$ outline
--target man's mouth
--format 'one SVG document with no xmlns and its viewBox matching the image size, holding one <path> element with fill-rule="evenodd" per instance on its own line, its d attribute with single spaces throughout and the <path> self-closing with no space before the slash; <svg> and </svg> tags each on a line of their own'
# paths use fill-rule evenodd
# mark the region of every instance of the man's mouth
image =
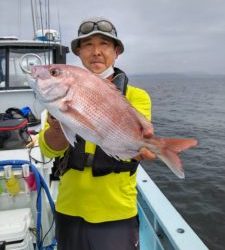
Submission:
<svg viewBox="0 0 225 250">
<path fill-rule="evenodd" d="M 103 64 L 103 62 L 99 61 L 95 61 L 91 62 L 91 64 Z"/>
</svg>

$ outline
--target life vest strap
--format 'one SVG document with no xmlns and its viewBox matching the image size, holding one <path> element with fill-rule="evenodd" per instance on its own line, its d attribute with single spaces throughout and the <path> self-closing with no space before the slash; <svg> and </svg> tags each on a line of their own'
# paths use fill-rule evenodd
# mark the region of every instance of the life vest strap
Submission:
<svg viewBox="0 0 225 250">
<path fill-rule="evenodd" d="M 117 160 L 114 158 L 109 156 L 97 145 L 96 148 L 95 154 L 86 153 L 84 150 L 85 146 L 85 140 L 79 136 L 76 136 L 77 142 L 74 147 L 70 146 L 67 150 L 63 158 L 57 162 L 58 175 L 62 175 L 68 170 L 72 168 L 81 171 L 83 171 L 85 167 L 91 167 L 93 176 L 97 177 L 98 176 L 103 176 L 111 173 L 130 172 L 130 175 L 132 175 L 136 172 L 139 162 L 134 160 L 128 161 Z"/>
</svg>

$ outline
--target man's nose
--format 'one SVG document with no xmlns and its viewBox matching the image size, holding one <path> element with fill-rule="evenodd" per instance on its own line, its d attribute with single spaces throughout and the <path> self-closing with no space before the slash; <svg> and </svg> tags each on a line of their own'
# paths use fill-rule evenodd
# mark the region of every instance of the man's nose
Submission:
<svg viewBox="0 0 225 250">
<path fill-rule="evenodd" d="M 96 55 L 100 55 L 101 54 L 101 50 L 99 46 L 94 46 L 93 49 L 93 54 Z"/>
</svg>

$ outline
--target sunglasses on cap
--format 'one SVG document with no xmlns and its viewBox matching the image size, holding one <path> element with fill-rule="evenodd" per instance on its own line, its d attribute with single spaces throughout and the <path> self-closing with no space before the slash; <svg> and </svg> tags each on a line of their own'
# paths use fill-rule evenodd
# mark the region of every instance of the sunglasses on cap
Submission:
<svg viewBox="0 0 225 250">
<path fill-rule="evenodd" d="M 117 33 L 115 28 L 111 22 L 105 20 L 101 20 L 96 22 L 90 21 L 88 21 L 81 24 L 78 31 L 78 36 L 87 34 L 95 30 L 96 30 L 109 33 L 113 35 L 113 36 L 117 36 Z"/>
</svg>

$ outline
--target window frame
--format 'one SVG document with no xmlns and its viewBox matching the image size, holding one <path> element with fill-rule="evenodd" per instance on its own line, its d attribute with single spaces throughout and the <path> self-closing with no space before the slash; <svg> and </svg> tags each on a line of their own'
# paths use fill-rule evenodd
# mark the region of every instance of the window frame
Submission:
<svg viewBox="0 0 225 250">
<path fill-rule="evenodd" d="M 16 53 L 16 50 L 20 51 L 23 50 L 27 50 L 27 53 L 34 53 L 38 54 L 38 50 L 39 51 L 42 53 L 46 53 L 47 57 L 49 56 L 49 53 L 51 53 L 52 61 L 52 63 L 55 63 L 55 48 L 51 46 L 52 47 L 42 46 L 25 46 L 27 45 L 21 46 L 10 46 L 4 45 L 6 46 L 1 46 L 0 49 L 1 50 L 5 51 L 5 86 L 3 87 L 0 86 L 0 93 L 1 91 L 16 90 L 27 90 L 32 89 L 28 86 L 20 86 L 22 85 L 14 86 L 10 86 L 9 75 L 10 55 L 11 51 L 12 53 Z M 21 57 L 23 54 L 27 54 L 25 53 L 21 53 Z M 4 73 L 4 68 L 3 71 Z"/>
</svg>

